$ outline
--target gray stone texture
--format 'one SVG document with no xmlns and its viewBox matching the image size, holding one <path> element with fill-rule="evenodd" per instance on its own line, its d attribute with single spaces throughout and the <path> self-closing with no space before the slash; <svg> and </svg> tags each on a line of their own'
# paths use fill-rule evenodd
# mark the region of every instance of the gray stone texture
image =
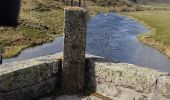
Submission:
<svg viewBox="0 0 170 100">
<path fill-rule="evenodd" d="M 170 99 L 170 76 L 162 76 L 158 78 L 157 87 L 158 91 L 164 96 L 165 96 L 165 97 Z"/>
<path fill-rule="evenodd" d="M 170 100 L 170 78 L 167 73 L 161 72 L 147 68 L 140 67 L 135 65 L 123 63 L 115 63 L 100 59 L 89 59 L 87 67 L 88 67 L 87 76 L 89 80 L 88 81 L 88 88 L 92 89 L 92 91 L 101 94 L 114 100 Z"/>
<path fill-rule="evenodd" d="M 36 99 L 36 98 L 47 94 L 52 92 L 56 86 L 57 82 L 57 78 L 51 78 L 43 82 L 35 84 L 35 85 L 28 86 L 21 89 L 15 90 L 5 93 L 1 93 L 0 96 L 0 100 L 31 100 Z"/>
<path fill-rule="evenodd" d="M 61 67 L 62 63 L 62 61 L 58 59 L 58 56 L 54 55 L 56 56 L 47 56 L 43 57 L 35 58 L 29 60 L 7 64 L 0 65 L 0 100 L 30 100 L 39 96 L 41 96 L 53 91 L 55 87 L 56 87 L 59 80 L 59 67 Z"/>
<path fill-rule="evenodd" d="M 48 93 L 54 92 L 56 86 L 58 86 L 59 79 L 59 69 L 62 65 L 60 59 L 62 55 L 57 53 L 56 55 L 40 57 L 24 61 L 7 64 L 0 65 L 0 100 L 31 100 L 41 96 L 45 97 L 47 98 L 39 98 L 42 99 L 49 100 L 49 99 L 53 100 L 54 99 L 58 100 L 62 99 L 67 100 L 76 100 L 76 98 L 84 100 L 88 99 L 95 100 L 170 100 L 170 77 L 168 73 L 161 72 L 147 68 L 140 67 L 135 65 L 123 63 L 117 63 L 108 61 L 101 58 L 95 58 L 95 56 L 88 56 L 86 63 L 86 76 L 85 80 L 88 90 L 92 89 L 94 93 L 89 96 L 83 96 L 79 98 L 74 96 L 62 96 L 56 97 L 54 96 L 50 97 L 46 97 Z M 90 59 L 89 57 L 94 57 Z"/>
<path fill-rule="evenodd" d="M 82 8 L 78 7 L 68 7 L 63 11 L 65 11 L 64 30 L 64 50 L 63 52 L 64 56 L 62 74 L 62 88 L 63 92 L 67 94 L 67 93 L 71 94 L 78 93 L 82 92 L 82 91 L 84 87 L 84 80 L 85 62 L 85 55 L 86 37 L 86 30 L 87 14 L 86 10 Z"/>
</svg>

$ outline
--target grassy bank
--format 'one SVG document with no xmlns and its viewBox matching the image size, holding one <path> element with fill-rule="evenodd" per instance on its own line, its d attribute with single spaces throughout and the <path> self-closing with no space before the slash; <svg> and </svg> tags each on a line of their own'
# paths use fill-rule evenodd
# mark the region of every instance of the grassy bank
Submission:
<svg viewBox="0 0 170 100">
<path fill-rule="evenodd" d="M 19 20 L 19 26 L 15 28 L 7 27 L 0 27 L 0 47 L 3 51 L 3 57 L 10 57 L 15 56 L 21 52 L 21 50 L 25 49 L 25 48 L 37 45 L 44 43 L 49 42 L 53 40 L 57 34 L 62 34 L 63 32 L 63 28 L 62 30 L 63 24 L 63 9 L 59 2 L 52 0 L 28 0 L 22 0 L 21 5 L 20 15 Z"/>
<path fill-rule="evenodd" d="M 138 37 L 140 41 L 146 44 L 156 48 L 170 57 L 170 11 L 168 10 L 164 11 L 146 11 L 138 12 L 122 13 L 125 15 L 130 16 L 144 23 L 148 26 L 149 26 L 151 30 L 150 33 L 144 34 L 143 34 Z"/>
<path fill-rule="evenodd" d="M 0 27 L 0 47 L 3 51 L 3 57 L 10 57 L 18 55 L 21 51 L 22 50 L 28 47 L 29 47 L 44 43 L 54 40 L 55 36 L 63 33 L 63 21 L 64 17 L 63 10 L 65 4 L 60 2 L 62 0 L 22 0 L 21 3 L 21 8 L 19 21 L 20 23 L 18 27 L 14 28 L 4 27 Z M 112 0 L 114 1 L 111 4 L 109 1 L 106 3 L 105 1 L 101 0 L 97 0 L 97 2 L 93 0 L 87 0 L 86 2 L 86 6 L 88 10 L 91 15 L 94 15 L 100 12 L 113 12 L 130 11 L 134 11 L 139 9 L 138 6 L 135 6 L 128 2 Z"/>
</svg>

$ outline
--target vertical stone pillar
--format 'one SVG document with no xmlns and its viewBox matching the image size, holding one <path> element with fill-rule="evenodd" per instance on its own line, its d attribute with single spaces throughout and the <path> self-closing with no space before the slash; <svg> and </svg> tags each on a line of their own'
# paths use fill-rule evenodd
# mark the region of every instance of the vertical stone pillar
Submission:
<svg viewBox="0 0 170 100">
<path fill-rule="evenodd" d="M 64 28 L 64 52 L 63 50 L 64 56 L 63 62 L 62 77 L 62 91 L 67 94 L 76 94 L 82 92 L 84 88 L 84 83 L 85 65 L 85 55 L 86 37 L 86 14 L 87 14 L 85 9 L 78 7 L 66 7 L 64 11 L 65 15 Z"/>
<path fill-rule="evenodd" d="M 0 47 L 0 66 L 2 63 L 2 58 L 3 60 L 2 55 L 2 51 Z"/>
</svg>

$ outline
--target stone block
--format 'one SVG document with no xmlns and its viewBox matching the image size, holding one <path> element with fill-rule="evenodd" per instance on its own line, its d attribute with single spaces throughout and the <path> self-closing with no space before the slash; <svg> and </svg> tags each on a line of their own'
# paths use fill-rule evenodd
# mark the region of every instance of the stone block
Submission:
<svg viewBox="0 0 170 100">
<path fill-rule="evenodd" d="M 11 91 L 19 89 L 32 85 L 37 84 L 46 80 L 52 77 L 57 77 L 59 66 L 61 66 L 61 61 L 51 56 L 47 56 L 45 57 L 41 57 L 28 60 L 24 61 L 11 63 L 7 64 L 0 65 L 0 91 L 8 92 Z"/>
</svg>

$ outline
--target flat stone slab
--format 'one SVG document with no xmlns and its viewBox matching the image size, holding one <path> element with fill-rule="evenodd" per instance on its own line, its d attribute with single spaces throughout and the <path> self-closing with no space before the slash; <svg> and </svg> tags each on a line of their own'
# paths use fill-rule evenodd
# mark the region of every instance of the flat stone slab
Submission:
<svg viewBox="0 0 170 100">
<path fill-rule="evenodd" d="M 84 96 L 74 95 L 62 95 L 58 97 L 49 97 L 38 99 L 41 100 L 112 100 L 108 98 L 107 99 L 104 97 L 98 94 L 99 95 L 95 94 L 97 95 Z"/>
<path fill-rule="evenodd" d="M 34 85 L 47 80 L 51 78 L 52 77 L 57 77 L 54 75 L 58 74 L 58 71 L 61 61 L 55 58 L 58 58 L 54 56 L 43 56 L 45 57 L 41 57 L 30 59 L 25 61 L 9 63 L 10 64 L 4 64 L 0 65 L 0 89 L 1 93 L 3 91 L 8 92 L 19 89 L 29 86 Z"/>
<path fill-rule="evenodd" d="M 58 97 L 54 100 L 103 100 L 95 96 L 85 96 L 87 97 L 74 95 L 72 96 L 65 95 Z"/>
</svg>

